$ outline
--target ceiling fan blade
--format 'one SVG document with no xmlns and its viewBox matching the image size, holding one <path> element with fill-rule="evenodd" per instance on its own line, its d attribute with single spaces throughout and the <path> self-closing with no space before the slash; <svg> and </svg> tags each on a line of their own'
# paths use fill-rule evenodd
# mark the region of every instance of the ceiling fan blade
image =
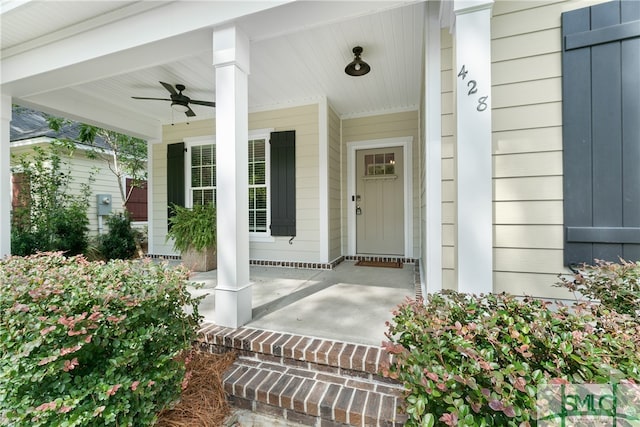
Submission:
<svg viewBox="0 0 640 427">
<path fill-rule="evenodd" d="M 190 99 L 189 103 L 197 105 L 201 105 L 205 106 L 214 107 L 216 106 L 216 102 L 204 101 Z"/>
<path fill-rule="evenodd" d="M 156 100 L 169 101 L 173 101 L 170 99 L 162 98 L 158 98 L 140 97 L 132 96 L 133 99 L 150 100 Z"/>
<path fill-rule="evenodd" d="M 167 91 L 168 91 L 173 95 L 178 95 L 178 94 L 173 86 L 167 83 L 160 81 L 159 83 L 163 86 L 164 86 Z"/>
<path fill-rule="evenodd" d="M 188 108 L 188 109 L 185 113 L 186 116 L 188 117 L 192 117 L 196 116 L 196 115 L 191 108 L 187 106 Z"/>
</svg>

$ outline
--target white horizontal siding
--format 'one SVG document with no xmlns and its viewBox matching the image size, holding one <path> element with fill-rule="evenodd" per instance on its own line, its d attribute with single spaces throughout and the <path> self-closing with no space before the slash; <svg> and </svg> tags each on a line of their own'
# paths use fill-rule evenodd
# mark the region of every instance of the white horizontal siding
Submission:
<svg viewBox="0 0 640 427">
<path fill-rule="evenodd" d="M 493 109 L 493 130 L 497 132 L 501 131 L 549 127 L 562 125 L 561 102 L 550 102 L 530 105 L 498 109 Z"/>
<path fill-rule="evenodd" d="M 562 249 L 546 249 L 524 248 L 494 248 L 494 255 L 495 271 L 530 274 L 535 273 L 558 274 L 564 272 L 562 252 Z M 535 296 L 545 296 L 537 294 Z M 540 285 L 547 285 L 541 283 Z"/>
<path fill-rule="evenodd" d="M 494 228 L 495 237 L 494 248 L 515 248 L 552 249 L 563 249 L 563 229 L 562 225 L 541 225 L 521 224 L 513 225 L 495 225 Z"/>
<path fill-rule="evenodd" d="M 544 79 L 505 84 L 494 86 L 492 91 L 493 97 L 493 103 L 492 105 L 494 109 L 501 109 L 503 108 L 553 102 L 560 102 L 562 98 L 561 78 L 556 77 Z"/>
<path fill-rule="evenodd" d="M 494 155 L 493 160 L 494 174 L 494 178 L 524 177 L 545 176 L 554 176 L 562 174 L 562 153 L 558 151 L 553 151 L 549 152 L 539 152 L 523 153 L 503 155 Z"/>
<path fill-rule="evenodd" d="M 522 153 L 532 153 L 553 151 L 562 152 L 562 129 L 559 125 L 555 127 L 550 127 L 531 129 L 522 129 L 511 131 L 493 132 L 493 151 L 495 155 L 513 154 Z"/>
<path fill-rule="evenodd" d="M 563 225 L 563 205 L 561 200 L 536 200 L 534 201 L 498 201 L 494 202 L 494 208 L 495 216 L 494 220 L 496 224 L 520 224 L 539 225 L 544 224 Z"/>
<path fill-rule="evenodd" d="M 328 155 L 329 169 L 328 173 L 329 185 L 329 261 L 334 260 L 342 255 L 343 240 L 342 239 L 342 204 L 344 199 L 342 195 L 341 182 L 341 150 L 340 119 L 333 109 L 329 106 L 327 123 L 328 129 L 328 147 L 329 151 Z"/>
<path fill-rule="evenodd" d="M 493 85 L 531 81 L 539 79 L 555 78 L 561 75 L 561 54 L 558 52 L 532 57 L 525 57 L 513 59 L 506 61 L 492 63 L 492 79 Z"/>
<path fill-rule="evenodd" d="M 149 149 L 152 150 L 152 159 L 153 169 L 147 173 L 152 176 L 151 182 L 153 186 L 150 190 L 153 194 L 153 216 L 153 224 L 149 224 L 149 234 L 153 234 L 153 247 L 149 247 L 149 253 L 157 255 L 171 255 L 176 254 L 172 247 L 171 243 L 166 241 L 167 225 L 167 167 L 166 163 L 167 151 L 167 143 L 149 145 Z M 178 142 L 172 138 L 171 143 Z"/>
<path fill-rule="evenodd" d="M 110 194 L 112 197 L 112 213 L 123 212 L 122 201 L 117 178 L 110 170 L 107 163 L 100 159 L 87 157 L 85 149 L 76 149 L 72 156 L 62 155 L 62 171 L 70 171 L 71 177 L 67 194 L 75 196 L 79 196 L 81 193 L 82 184 L 89 184 L 91 194 L 88 201 L 87 216 L 89 220 L 89 235 L 95 235 L 98 233 L 97 194 Z M 11 154 L 16 157 L 10 162 L 13 166 L 18 163 L 18 158 L 23 155 L 33 156 L 33 146 L 24 146 L 20 147 L 11 148 Z M 47 144 L 37 144 L 41 147 L 47 147 Z"/>
<path fill-rule="evenodd" d="M 581 1 L 517 2 L 505 0 L 495 2 L 493 10 L 492 33 L 494 188 L 494 272 L 495 281 L 494 290 L 545 297 L 567 297 L 567 292 L 553 287 L 557 274 L 566 272 L 563 263 L 563 219 L 562 204 L 563 192 L 562 147 L 561 12 L 596 3 Z"/>
<path fill-rule="evenodd" d="M 420 211 L 420 200 L 419 169 L 420 165 L 418 151 L 419 141 L 418 137 L 419 115 L 417 110 L 408 112 L 396 113 L 343 120 L 342 125 L 343 152 L 345 152 L 346 144 L 350 142 L 409 136 L 413 138 L 413 156 L 411 165 L 413 169 L 413 251 L 414 255 L 420 254 L 420 235 L 419 231 Z M 346 155 L 343 155 L 342 169 L 343 191 L 346 195 L 347 173 Z M 343 223 L 347 225 L 346 208 L 343 214 Z"/>
<path fill-rule="evenodd" d="M 289 237 L 276 237 L 270 242 L 250 242 L 250 258 L 257 260 L 281 260 L 305 262 L 319 262 L 319 236 L 318 225 L 319 221 L 318 178 L 318 106 L 314 104 L 294 108 L 257 112 L 249 114 L 249 129 L 271 129 L 275 131 L 296 130 L 296 193 L 297 237 L 289 244 Z M 167 229 L 166 186 L 167 173 L 166 168 L 166 144 L 180 142 L 189 137 L 209 136 L 215 134 L 215 120 L 202 120 L 163 127 L 163 143 L 153 145 L 153 173 L 154 223 L 149 231 L 154 233 L 155 247 L 151 249 L 154 254 L 174 254 L 170 242 L 165 243 Z"/>
<path fill-rule="evenodd" d="M 296 130 L 296 226 L 297 236 L 289 243 L 290 237 L 276 237 L 274 242 L 250 242 L 250 258 L 257 260 L 267 260 L 309 262 L 320 262 L 320 245 L 319 222 L 320 218 L 319 203 L 318 127 L 318 104 L 313 104 L 304 106 L 292 108 L 251 113 L 249 117 L 249 129 L 273 128 L 275 131 Z"/>
<path fill-rule="evenodd" d="M 564 288 L 553 286 L 559 281 L 557 274 L 539 273 L 518 273 L 494 271 L 494 292 L 506 292 L 514 295 L 525 296 L 542 296 L 552 299 L 565 299 L 570 300 L 574 299 L 574 295 Z"/>
<path fill-rule="evenodd" d="M 559 28 L 552 28 L 534 32 L 517 34 L 506 38 L 496 39 L 492 40 L 492 59 L 494 62 L 541 55 L 557 52 L 561 49 L 561 37 Z"/>
<path fill-rule="evenodd" d="M 562 200 L 562 176 L 541 176 L 543 177 L 509 178 L 494 179 L 494 201 L 525 201 L 548 200 Z"/>
</svg>

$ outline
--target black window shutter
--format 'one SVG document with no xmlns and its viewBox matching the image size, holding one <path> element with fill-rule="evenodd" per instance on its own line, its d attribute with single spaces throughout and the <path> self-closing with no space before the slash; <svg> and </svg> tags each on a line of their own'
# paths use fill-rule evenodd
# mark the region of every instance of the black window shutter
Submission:
<svg viewBox="0 0 640 427">
<path fill-rule="evenodd" d="M 596 259 L 615 261 L 620 257 L 629 260 L 640 260 L 640 153 L 640 2 L 619 0 L 563 13 L 562 20 L 563 145 L 565 249 L 564 254 L 565 265 L 592 263 Z"/>
<path fill-rule="evenodd" d="M 272 132 L 270 137 L 271 151 L 271 181 L 270 186 L 271 196 L 271 236 L 296 236 L 296 189 L 295 144 L 295 131 L 283 131 L 281 132 Z"/>
<path fill-rule="evenodd" d="M 181 143 L 168 144 L 167 149 L 167 199 L 168 219 L 173 215 L 172 210 L 172 205 L 185 206 L 185 171 L 184 167 L 185 145 L 182 141 Z"/>
</svg>

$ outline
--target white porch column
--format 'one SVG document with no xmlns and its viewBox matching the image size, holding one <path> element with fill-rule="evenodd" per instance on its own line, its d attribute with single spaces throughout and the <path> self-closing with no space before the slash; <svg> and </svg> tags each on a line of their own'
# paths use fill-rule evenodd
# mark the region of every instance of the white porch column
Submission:
<svg viewBox="0 0 640 427">
<path fill-rule="evenodd" d="M 12 115 L 12 104 L 11 97 L 6 95 L 0 95 L 0 259 L 11 254 L 10 234 L 11 226 L 10 222 L 11 206 L 11 184 L 10 161 L 10 123 Z"/>
<path fill-rule="evenodd" d="M 455 1 L 454 10 L 456 16 L 455 27 L 455 63 L 457 78 L 456 97 L 457 137 L 457 277 L 458 291 L 472 293 L 490 293 L 493 289 L 492 176 L 491 103 L 491 42 L 490 25 L 492 0 Z"/>
<path fill-rule="evenodd" d="M 248 176 L 248 101 L 249 39 L 241 30 L 234 26 L 215 30 L 213 36 L 213 63 L 215 67 L 216 89 L 216 141 L 217 185 L 217 253 L 218 259 L 217 286 L 215 290 L 215 324 L 228 327 L 239 327 L 252 319 L 252 294 L 249 276 Z"/>
<path fill-rule="evenodd" d="M 439 13 L 441 5 L 439 1 L 428 1 L 426 11 L 426 20 L 425 43 L 426 49 L 425 62 L 425 110 L 424 114 L 425 132 L 425 160 L 426 170 L 425 174 L 426 202 L 426 223 L 424 241 L 424 252 L 422 266 L 426 287 L 423 292 L 435 293 L 442 290 L 442 185 L 441 96 L 441 60 L 440 27 Z"/>
</svg>

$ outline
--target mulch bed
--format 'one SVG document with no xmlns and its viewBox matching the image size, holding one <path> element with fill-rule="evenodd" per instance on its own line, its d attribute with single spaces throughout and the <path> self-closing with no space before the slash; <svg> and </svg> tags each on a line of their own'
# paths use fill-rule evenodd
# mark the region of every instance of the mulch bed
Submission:
<svg viewBox="0 0 640 427">
<path fill-rule="evenodd" d="M 226 397 L 223 386 L 223 375 L 236 358 L 235 353 L 215 354 L 192 350 L 187 354 L 187 375 L 188 383 L 182 394 L 180 402 L 172 409 L 163 411 L 159 417 L 156 427 L 215 427 L 223 425 L 225 420 L 231 414 L 231 409 Z"/>
</svg>

